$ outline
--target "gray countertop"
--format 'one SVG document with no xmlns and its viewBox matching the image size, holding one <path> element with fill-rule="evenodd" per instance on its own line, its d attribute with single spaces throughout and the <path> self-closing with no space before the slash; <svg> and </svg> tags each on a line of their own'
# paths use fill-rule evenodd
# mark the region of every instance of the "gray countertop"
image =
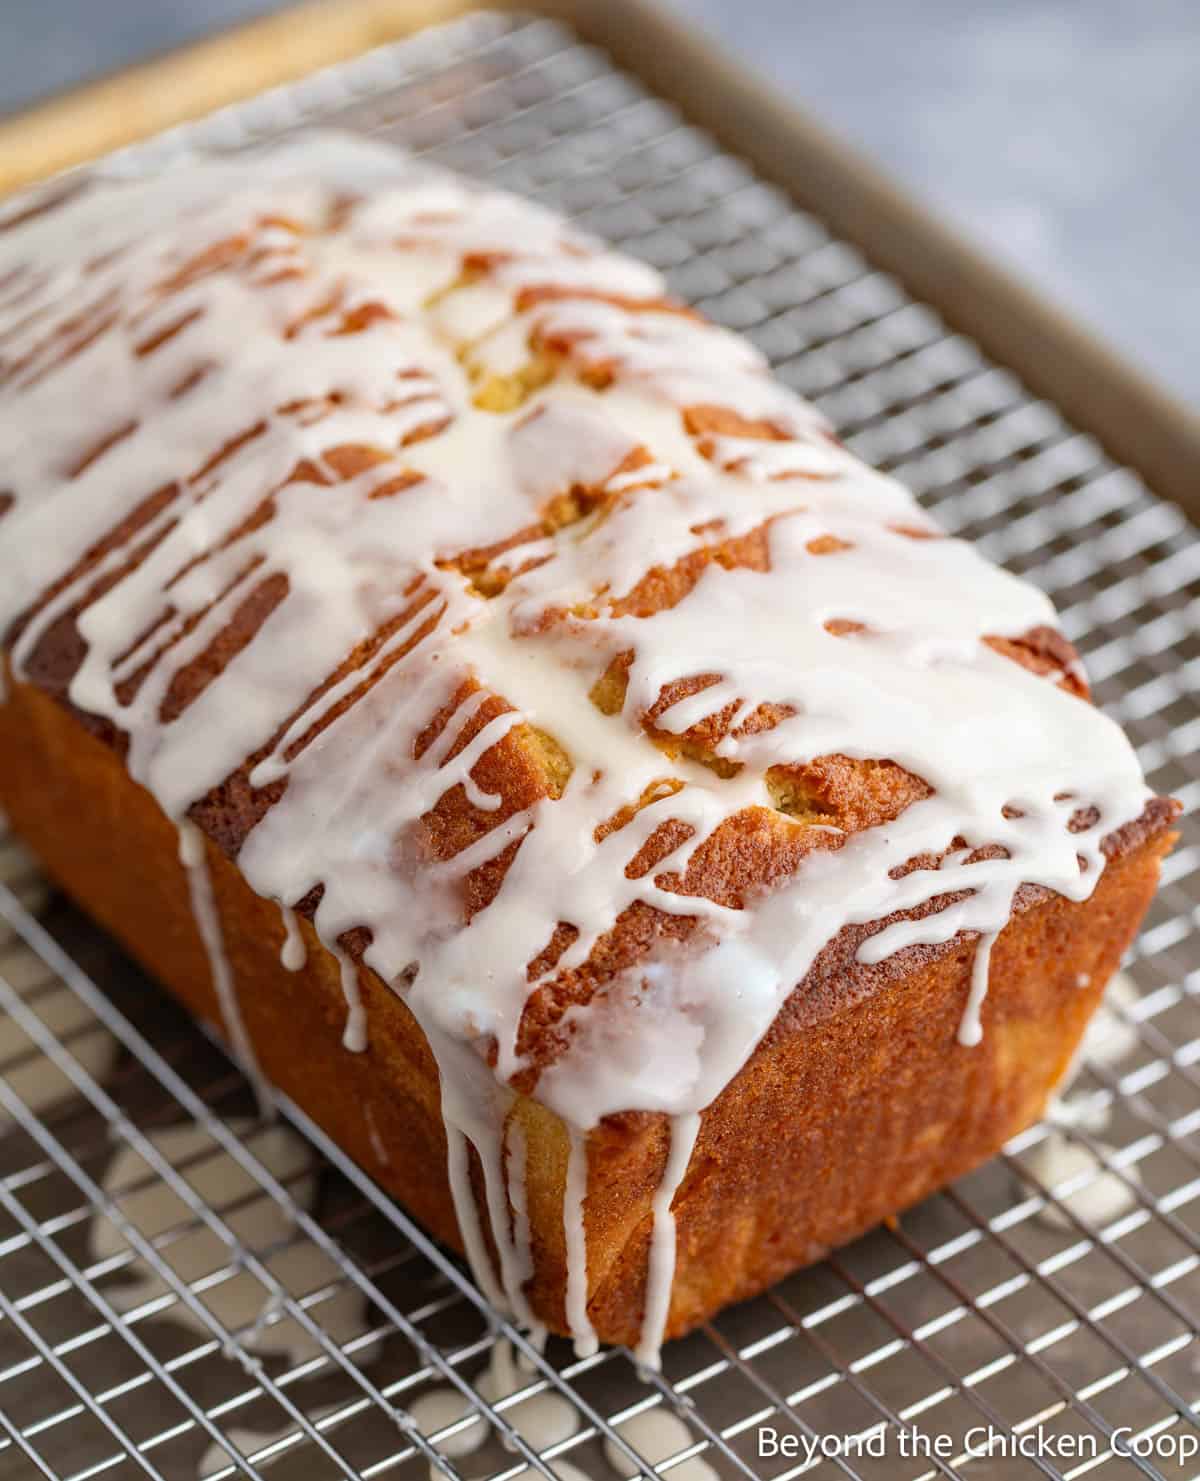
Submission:
<svg viewBox="0 0 1200 1481">
<path fill-rule="evenodd" d="M 1200 291 L 1195 280 L 1200 260 L 1200 10 L 1193 0 L 784 0 L 677 0 L 677 5 L 791 96 L 871 154 L 912 190 L 1193 403 L 1200 403 Z M 246 0 L 0 0 L 0 111 L 278 5 Z"/>
</svg>

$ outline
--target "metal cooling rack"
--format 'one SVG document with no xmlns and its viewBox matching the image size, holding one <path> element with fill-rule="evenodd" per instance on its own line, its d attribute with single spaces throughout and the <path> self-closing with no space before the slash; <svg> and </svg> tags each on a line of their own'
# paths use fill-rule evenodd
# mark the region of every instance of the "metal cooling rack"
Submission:
<svg viewBox="0 0 1200 1481">
<path fill-rule="evenodd" d="M 651 1477 L 933 1477 L 1181 1477 L 1200 1469 L 1159 1453 L 1133 1460 L 1113 1454 L 1112 1431 L 1124 1425 L 1160 1451 L 1194 1429 L 1200 1393 L 1200 968 L 1194 938 L 1200 903 L 1200 833 L 1188 822 L 1129 968 L 1141 996 L 1121 1016 L 1132 1047 L 1117 1065 L 1087 1065 L 1075 1092 L 1108 1126 L 1066 1133 L 1083 1162 L 1051 1189 L 1036 1174 L 1047 1127 L 1031 1128 L 987 1167 L 827 1261 L 667 1348 L 663 1377 L 643 1380 L 618 1350 L 579 1361 L 553 1341 L 544 1359 L 526 1349 L 524 1388 L 489 1406 L 475 1384 L 504 1336 L 462 1271 L 290 1104 L 284 1114 L 311 1139 L 314 1166 L 276 1177 L 257 1153 L 250 1094 L 224 1055 L 67 903 L 46 896 L 13 844 L 0 849 L 11 887 L 0 889 L 0 1000 L 7 1012 L 0 1063 L 0 1477 L 195 1477 L 207 1446 L 224 1438 L 213 1476 L 497 1478 L 575 1474 L 610 1481 L 623 1472 Z M 1054 596 L 1104 704 L 1132 735 L 1157 791 L 1200 801 L 1200 548 L 1187 521 L 900 287 L 559 24 L 484 14 L 394 45 L 125 151 L 109 163 L 134 170 L 321 120 L 367 129 L 556 205 L 667 272 L 677 292 L 758 341 L 786 380 L 825 409 L 857 450 L 910 484 L 951 532 L 965 534 Z M 888 1434 L 888 1457 L 760 1458 L 760 1426 L 805 1437 Z M 525 1422 L 542 1394 L 567 1398 L 579 1428 L 547 1445 Z M 639 1415 L 659 1409 L 683 1421 L 672 1454 L 638 1453 Z M 1011 1439 L 1042 1433 L 1078 1437 L 1078 1460 L 1013 1456 Z M 1084 1221 L 1082 1195 L 1107 1178 L 1127 1188 L 1128 1207 L 1096 1225 Z M 220 1314 L 223 1288 L 250 1281 L 263 1304 L 253 1323 L 230 1329 Z M 894 1444 L 900 1427 L 953 1438 L 948 1456 L 902 1460 Z M 459 1396 L 439 1421 L 412 1423 L 406 1409 L 434 1387 Z M 196 1167 L 224 1152 L 228 1198 L 197 1191 Z M 253 1205 L 285 1210 L 266 1246 L 244 1233 Z M 149 1191 L 175 1196 L 174 1214 L 145 1229 L 136 1199 Z M 172 1157 L 163 1129 L 195 1123 L 204 1147 Z M 1006 1453 L 966 1455 L 965 1432 L 992 1425 Z M 262 1334 L 288 1323 L 296 1341 L 286 1354 L 262 1355 Z M 143 1155 L 124 1188 L 111 1187 L 115 1157 Z M 200 1273 L 178 1251 L 201 1236 L 212 1248 Z M 128 1284 L 157 1276 L 131 1306 Z"/>
</svg>

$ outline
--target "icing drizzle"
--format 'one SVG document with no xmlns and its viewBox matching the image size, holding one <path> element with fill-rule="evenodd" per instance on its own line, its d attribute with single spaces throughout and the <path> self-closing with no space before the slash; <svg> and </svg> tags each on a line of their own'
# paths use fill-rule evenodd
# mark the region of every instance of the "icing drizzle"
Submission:
<svg viewBox="0 0 1200 1481">
<path fill-rule="evenodd" d="M 402 994 L 438 1056 L 454 1204 L 472 1268 L 489 1298 L 536 1326 L 523 1291 L 532 1269 L 514 1075 L 541 1068 L 536 1095 L 567 1122 L 570 1150 L 564 1211 L 568 1320 L 582 1350 L 596 1343 L 587 1311 L 587 1134 L 605 1115 L 634 1108 L 671 1117 L 668 1169 L 652 1207 L 646 1319 L 638 1357 L 652 1364 L 668 1320 L 675 1245 L 672 1206 L 708 1107 L 737 1073 L 819 951 L 843 929 L 901 913 L 860 947 L 863 963 L 968 931 L 979 938 L 960 1042 L 979 1042 L 991 947 L 1024 882 L 1085 899 L 1103 870 L 1105 836 L 1140 815 L 1150 794 L 1120 731 L 1058 682 L 996 647 L 1054 623 L 1047 599 L 934 529 L 907 492 L 842 450 L 814 410 L 776 383 L 750 345 L 670 304 L 655 271 L 600 248 L 537 206 L 425 171 L 382 147 L 310 135 L 271 153 L 141 181 L 95 183 L 60 204 L 0 219 L 1 625 L 16 675 L 32 678 L 66 622 L 79 636 L 68 699 L 126 736 L 129 769 L 181 828 L 181 852 L 231 1042 L 254 1074 L 203 859 L 205 800 L 233 789 L 245 802 L 236 858 L 249 885 L 283 909 L 286 967 L 303 965 L 298 909 L 341 964 L 348 1050 L 368 1047 L 359 963 Z M 915 786 L 894 813 L 860 824 L 793 805 L 780 783 L 827 757 L 900 769 Z M 637 910 L 671 926 L 647 955 L 566 1003 L 548 1064 L 523 1037 L 529 1000 L 589 968 L 597 948 Z M 713 848 L 733 828 L 753 834 L 759 855 L 789 861 L 767 879 L 721 880 Z M 468 1173 L 474 1147 L 500 1268 L 492 1270 Z"/>
</svg>

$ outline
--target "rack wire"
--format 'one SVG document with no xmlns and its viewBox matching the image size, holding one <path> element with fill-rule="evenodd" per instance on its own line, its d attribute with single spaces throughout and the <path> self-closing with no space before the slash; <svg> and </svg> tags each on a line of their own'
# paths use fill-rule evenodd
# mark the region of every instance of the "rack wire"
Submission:
<svg viewBox="0 0 1200 1481">
<path fill-rule="evenodd" d="M 1180 1477 L 1200 1471 L 1181 1451 L 1200 1407 L 1200 959 L 1200 834 L 1188 821 L 1128 970 L 1136 989 L 1110 1021 L 1123 1050 L 1084 1063 L 1069 1125 L 1032 1127 L 993 1162 L 902 1218 L 668 1347 L 662 1376 L 641 1376 L 621 1350 L 579 1361 L 554 1340 L 543 1357 L 491 1314 L 465 1274 L 291 1104 L 282 1111 L 305 1141 L 264 1128 L 232 1063 L 89 922 L 45 888 L 16 843 L 0 842 L 0 1273 L 0 1477 L 297 1477 L 619 1478 L 964 1477 Z M 1127 728 L 1157 791 L 1200 801 L 1200 548 L 1186 518 L 860 255 L 559 23 L 483 13 L 369 54 L 109 157 L 109 168 L 142 170 L 320 121 L 362 129 L 548 202 L 666 271 L 676 292 L 757 341 L 784 379 L 823 408 L 863 457 L 902 476 L 945 525 L 1050 592 L 1085 657 L 1099 702 Z M 513 1350 L 517 1376 L 502 1386 L 486 1377 Z"/>
</svg>

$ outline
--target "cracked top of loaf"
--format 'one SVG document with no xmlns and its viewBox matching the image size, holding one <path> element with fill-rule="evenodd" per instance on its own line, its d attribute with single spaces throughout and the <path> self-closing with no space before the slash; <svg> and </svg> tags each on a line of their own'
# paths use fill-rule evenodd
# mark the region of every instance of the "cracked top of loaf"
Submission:
<svg viewBox="0 0 1200 1481">
<path fill-rule="evenodd" d="M 473 1044 L 502 1079 L 529 1086 L 544 1069 L 545 1096 L 581 1122 L 621 1109 L 693 1110 L 709 1102 L 814 973 L 854 973 L 958 939 L 980 942 L 963 1042 L 977 1037 L 991 939 L 1031 891 L 1089 894 L 1109 855 L 1170 822 L 1172 806 L 1151 799 L 1125 738 L 1087 702 L 1083 672 L 1045 597 L 940 533 L 903 488 L 854 459 L 815 410 L 777 382 L 753 347 L 669 297 L 656 271 L 605 249 L 541 207 L 425 170 L 375 146 L 312 136 L 271 154 L 194 165 L 154 179 L 91 181 L 29 197 L 0 220 L 0 613 L 14 674 L 53 692 L 115 746 L 170 817 L 198 824 L 261 893 L 310 916 L 327 946 L 373 969 L 408 1000 L 427 1033 Z"/>
</svg>

